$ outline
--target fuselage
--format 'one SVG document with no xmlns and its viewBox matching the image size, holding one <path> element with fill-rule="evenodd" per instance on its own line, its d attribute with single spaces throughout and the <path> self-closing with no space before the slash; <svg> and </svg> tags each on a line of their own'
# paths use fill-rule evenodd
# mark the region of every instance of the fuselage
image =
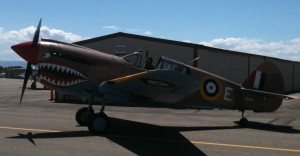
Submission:
<svg viewBox="0 0 300 156">
<path fill-rule="evenodd" d="M 98 88 L 101 83 L 106 81 L 138 73 L 145 71 L 145 69 L 138 68 L 128 63 L 124 58 L 108 54 L 77 45 L 51 40 L 43 40 L 39 42 L 37 47 L 32 47 L 30 42 L 20 44 L 12 47 L 17 53 L 27 61 L 38 66 L 39 68 L 37 75 L 40 83 L 41 83 L 51 89 L 62 92 L 82 96 L 86 93 L 101 97 Z M 187 94 L 180 92 L 185 90 L 185 86 L 180 87 L 180 90 L 175 90 L 170 94 L 183 96 L 180 98 L 176 97 L 177 101 L 171 100 L 170 101 L 181 104 L 198 107 L 216 108 L 233 109 L 237 109 L 241 110 L 248 109 L 254 110 L 256 108 L 261 107 L 252 105 L 256 98 L 245 98 L 242 94 L 241 85 L 205 71 L 184 64 L 176 61 L 167 60 L 161 64 L 163 64 L 160 69 L 176 70 L 175 67 L 181 67 L 181 72 L 197 81 L 196 86 L 196 90 Z M 277 105 L 268 110 L 275 111 L 280 105 Z M 32 52 L 30 53 L 24 52 L 24 48 Z M 171 65 L 175 69 L 168 69 Z M 162 100 L 165 101 L 168 103 L 168 100 Z"/>
<path fill-rule="evenodd" d="M 83 91 L 86 92 L 97 95 L 98 91 L 98 87 L 102 82 L 121 77 L 145 71 L 144 69 L 134 67 L 121 57 L 111 55 L 84 47 L 52 40 L 43 40 L 38 43 L 38 49 L 33 49 L 37 52 L 33 53 L 33 57 L 29 57 L 28 54 L 23 58 L 39 67 L 38 73 L 37 75 L 40 83 L 52 89 L 62 92 L 64 92 L 81 96 Z M 224 106 L 230 107 L 234 107 L 233 103 L 236 101 L 235 96 L 237 90 L 240 86 L 239 85 L 207 72 L 185 65 L 184 66 L 188 72 L 184 73 L 202 83 L 201 81 L 205 81 L 204 79 L 212 80 L 212 85 L 217 85 L 217 88 L 210 89 L 210 91 L 215 92 L 210 95 L 202 91 L 200 84 L 198 90 L 194 93 L 182 99 L 182 103 L 186 103 L 190 105 L 198 105 L 200 104 L 215 107 L 220 105 L 214 105 L 214 103 L 219 103 L 223 100 Z"/>
<path fill-rule="evenodd" d="M 119 57 L 107 54 L 84 47 L 52 40 L 39 40 L 41 25 L 41 19 L 31 41 L 18 44 L 11 47 L 17 54 L 27 61 L 27 64 L 22 89 L 20 101 L 21 104 L 29 76 L 32 72 L 31 64 L 38 66 L 37 78 L 40 82 L 49 88 L 58 91 L 77 95 L 90 102 L 89 107 L 79 109 L 76 114 L 76 120 L 79 125 L 87 125 L 89 130 L 94 133 L 103 133 L 108 129 L 109 123 L 109 117 L 103 112 L 107 102 L 117 101 L 124 103 L 132 102 L 137 103 L 142 102 L 174 104 L 181 104 L 199 107 L 234 109 L 242 111 L 241 125 L 247 125 L 248 121 L 244 116 L 244 110 L 252 110 L 262 112 L 272 112 L 280 107 L 282 100 L 282 95 L 262 91 L 273 91 L 272 86 L 261 82 L 270 81 L 274 76 L 283 84 L 282 75 L 276 66 L 271 63 L 263 63 L 256 69 L 258 74 L 256 74 L 254 79 L 250 76 L 243 85 L 238 84 L 208 72 L 187 65 L 172 59 L 161 57 L 157 64 L 157 69 L 151 70 L 141 69 L 142 53 L 134 53 L 123 57 Z M 103 102 L 99 113 L 95 113 L 92 105 L 94 96 L 102 97 Z M 133 62 L 131 56 L 136 56 Z M 146 64 L 153 69 L 152 65 Z M 140 65 L 135 64 L 140 61 Z"/>
</svg>

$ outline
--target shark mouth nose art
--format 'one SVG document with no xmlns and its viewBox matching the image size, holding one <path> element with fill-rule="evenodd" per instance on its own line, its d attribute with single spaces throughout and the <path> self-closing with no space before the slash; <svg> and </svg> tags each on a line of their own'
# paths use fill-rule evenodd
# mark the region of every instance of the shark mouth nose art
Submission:
<svg viewBox="0 0 300 156">
<path fill-rule="evenodd" d="M 67 87 L 71 86 L 87 81 L 87 77 L 84 76 L 84 75 L 77 71 L 69 67 L 68 67 L 61 65 L 54 64 L 48 63 L 39 63 L 38 66 L 39 70 L 38 75 L 37 75 L 40 82 L 45 83 L 48 85 L 50 85 L 58 87 Z"/>
</svg>

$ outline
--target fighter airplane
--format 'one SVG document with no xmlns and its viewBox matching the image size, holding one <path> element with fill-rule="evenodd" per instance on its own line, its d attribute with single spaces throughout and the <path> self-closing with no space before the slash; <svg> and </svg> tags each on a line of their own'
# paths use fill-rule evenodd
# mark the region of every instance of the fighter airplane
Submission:
<svg viewBox="0 0 300 156">
<path fill-rule="evenodd" d="M 154 70 L 149 70 L 141 68 L 140 60 L 142 55 L 139 51 L 126 56 L 120 57 L 108 54 L 77 45 L 48 39 L 39 39 L 41 24 L 40 20 L 32 41 L 16 44 L 11 47 L 18 55 L 28 62 L 20 99 L 21 103 L 32 65 L 38 65 L 38 75 L 39 82 L 51 89 L 61 92 L 77 95 L 86 101 L 89 105 L 78 110 L 76 114 L 76 120 L 78 124 L 87 126 L 90 132 L 95 133 L 103 133 L 109 128 L 109 117 L 103 112 L 107 103 L 118 103 L 122 104 L 131 103 L 153 103 L 199 107 L 205 107 L 223 109 L 238 110 L 242 112 L 242 117 L 240 120 L 240 126 L 247 126 L 248 120 L 244 116 L 245 110 L 252 110 L 255 112 L 273 112 L 277 110 L 286 96 L 282 94 L 284 89 L 283 80 L 280 70 L 274 63 L 267 61 L 258 66 L 242 85 L 205 71 L 166 57 L 161 57 Z M 97 97 L 101 98 L 103 102 L 99 112 L 95 112 L 93 108 L 93 99 Z"/>
</svg>

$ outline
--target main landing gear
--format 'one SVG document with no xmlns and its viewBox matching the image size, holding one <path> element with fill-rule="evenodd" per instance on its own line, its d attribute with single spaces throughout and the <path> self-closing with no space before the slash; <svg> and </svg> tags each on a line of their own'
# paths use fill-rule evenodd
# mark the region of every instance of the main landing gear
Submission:
<svg viewBox="0 0 300 156">
<path fill-rule="evenodd" d="M 32 89 L 36 89 L 37 88 L 36 81 L 34 81 L 33 83 L 32 81 L 31 88 Z"/>
<path fill-rule="evenodd" d="M 248 124 L 248 120 L 245 116 L 244 118 L 244 110 L 242 110 L 242 119 L 241 117 L 239 124 L 241 125 L 239 126 L 246 127 Z"/>
<path fill-rule="evenodd" d="M 101 134 L 105 132 L 108 128 L 110 124 L 109 119 L 109 117 L 104 113 L 104 109 L 106 104 L 107 103 L 103 102 L 101 109 L 98 113 L 95 113 L 90 103 L 89 107 L 84 107 L 78 110 L 76 114 L 76 119 L 77 123 L 81 126 L 87 126 L 90 132 L 94 134 Z"/>
</svg>

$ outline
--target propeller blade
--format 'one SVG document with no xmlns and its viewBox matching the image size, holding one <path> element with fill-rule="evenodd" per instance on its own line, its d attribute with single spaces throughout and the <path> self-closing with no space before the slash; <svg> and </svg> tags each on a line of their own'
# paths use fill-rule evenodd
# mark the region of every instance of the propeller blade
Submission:
<svg viewBox="0 0 300 156">
<path fill-rule="evenodd" d="M 30 50 L 27 52 L 31 52 L 30 56 L 29 58 L 33 57 L 31 56 L 38 53 L 37 52 L 36 48 L 30 49 L 28 43 L 30 43 L 31 42 L 27 42 L 25 43 L 13 46 L 12 48 L 19 54 L 20 53 L 25 56 L 27 56 L 27 54 L 25 55 L 23 54 L 24 52 L 24 50 Z M 27 62 L 27 64 L 25 76 L 23 83 L 21 95 L 20 100 L 20 104 L 21 104 L 25 90 L 29 77 L 32 73 L 31 63 L 32 62 Z M 42 18 L 41 18 L 37 27 L 36 31 L 35 31 L 31 47 L 37 47 L 39 39 L 40 31 L 41 26 Z M 28 61 L 28 59 L 24 59 L 26 60 Z M 36 53 L 31 53 L 33 52 L 35 52 Z"/>
<path fill-rule="evenodd" d="M 28 62 L 27 64 L 25 76 L 23 83 L 21 96 L 20 100 L 20 104 L 21 104 L 24 93 L 27 83 L 28 80 L 30 75 L 31 75 L 32 72 L 31 63 Z"/>
<path fill-rule="evenodd" d="M 34 34 L 34 37 L 32 42 L 32 46 L 35 47 L 37 46 L 39 39 L 40 29 L 41 27 L 42 17 L 39 22 L 38 26 Z"/>
</svg>

